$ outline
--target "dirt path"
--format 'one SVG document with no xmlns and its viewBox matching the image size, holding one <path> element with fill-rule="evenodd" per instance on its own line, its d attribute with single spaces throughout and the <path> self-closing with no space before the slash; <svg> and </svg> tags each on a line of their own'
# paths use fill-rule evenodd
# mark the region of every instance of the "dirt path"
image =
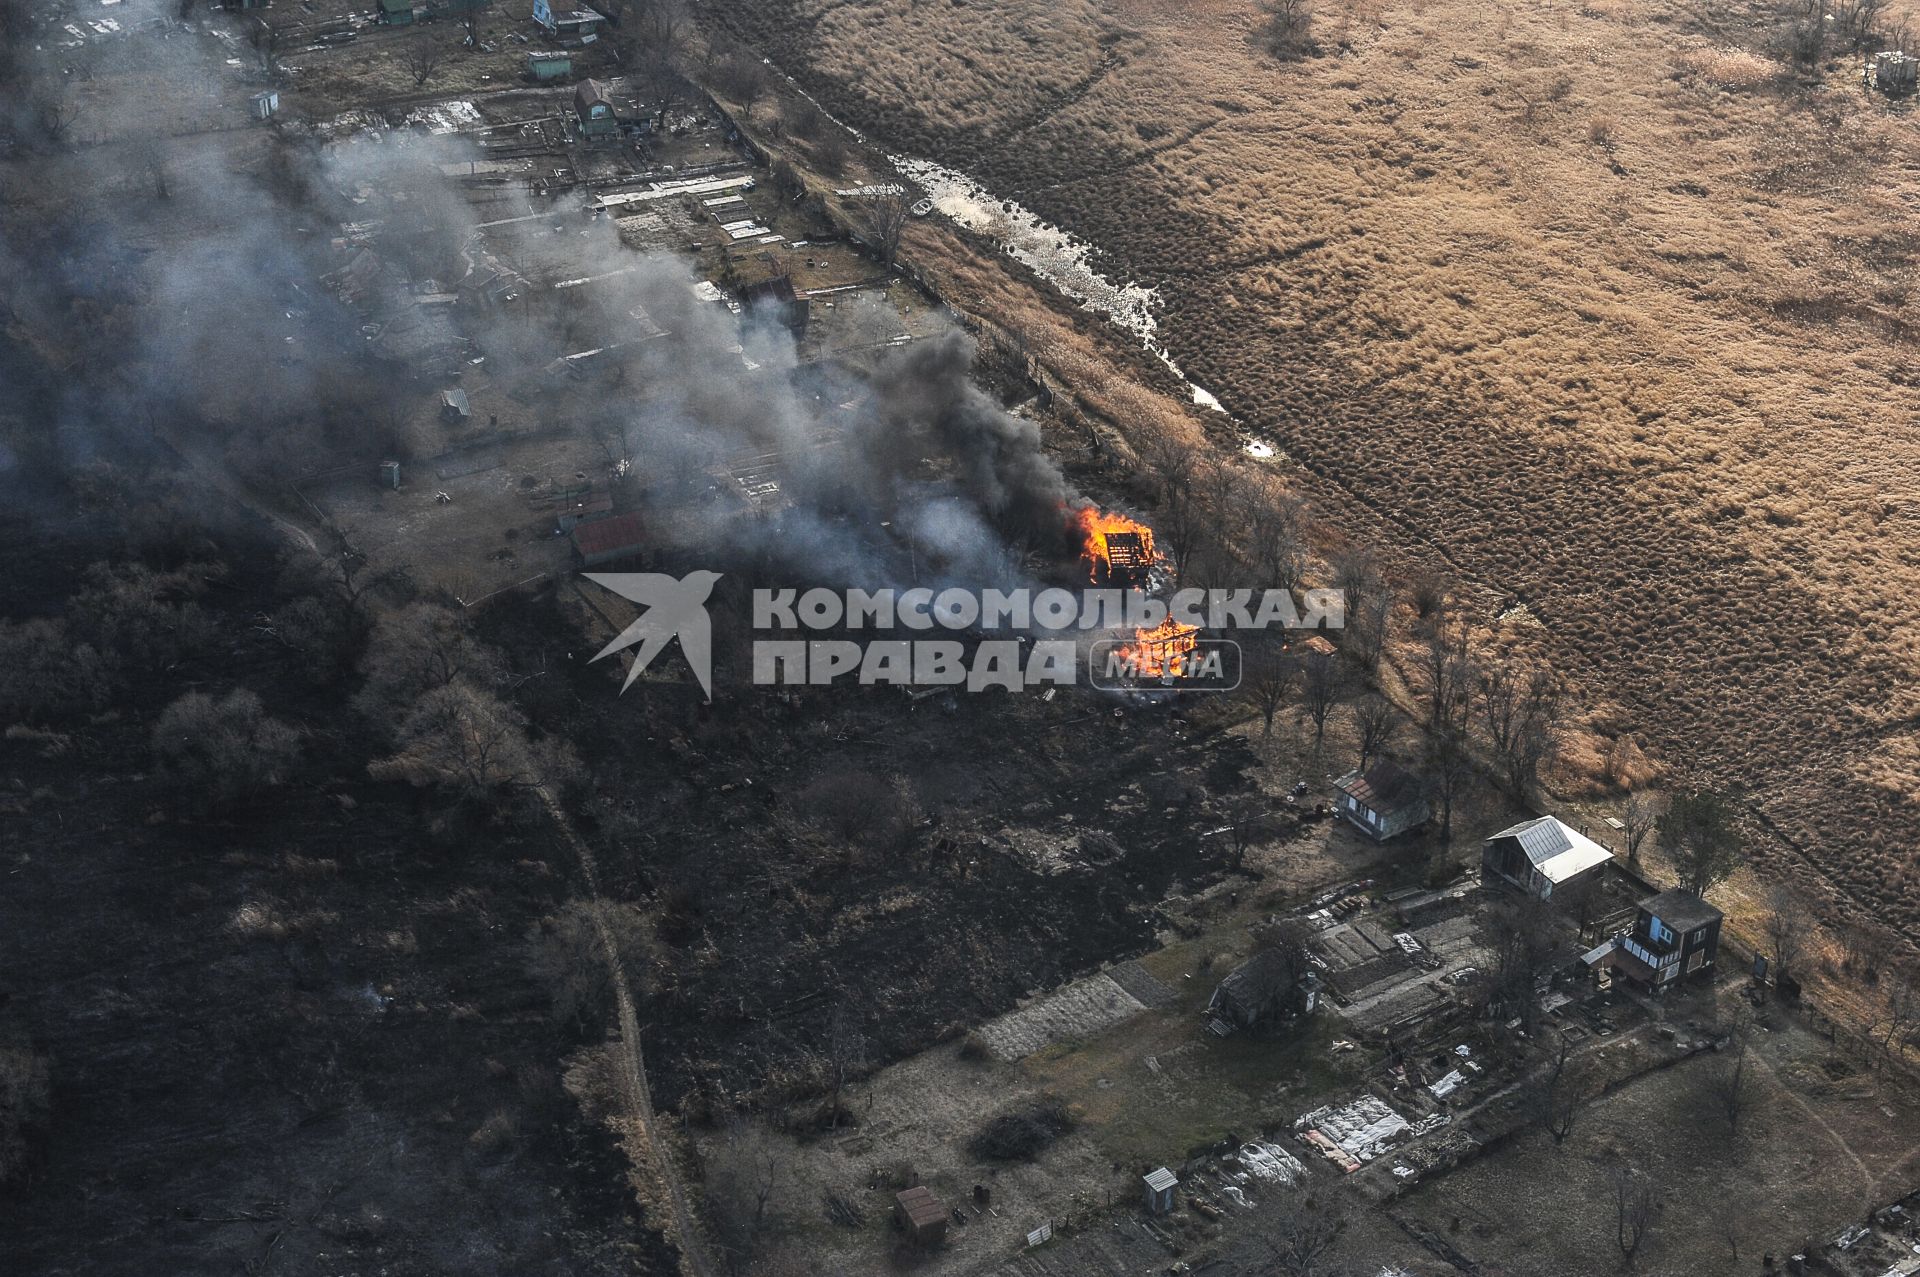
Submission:
<svg viewBox="0 0 1920 1277">
<path fill-rule="evenodd" d="M 1828 1135 L 1857 1170 L 1861 1180 L 1862 1210 L 1871 1208 L 1877 1180 L 1846 1139 L 1781 1078 L 1771 1062 L 1756 1053 L 1751 1055 L 1770 1079 L 1805 1115 Z"/>
<path fill-rule="evenodd" d="M 601 912 L 596 860 L 591 850 L 579 836 L 552 792 L 543 785 L 537 792 L 555 824 L 577 854 L 593 908 L 589 912 L 615 994 L 621 1037 L 616 1052 L 631 1138 L 638 1144 L 627 1149 L 637 1171 L 650 1171 L 666 1199 L 668 1219 L 655 1221 L 665 1224 L 663 1231 L 679 1252 L 691 1277 L 714 1277 L 719 1271 L 706 1254 L 705 1247 L 670 1149 L 657 1136 L 657 1121 L 646 1076 L 636 1008 L 612 935 Z"/>
</svg>

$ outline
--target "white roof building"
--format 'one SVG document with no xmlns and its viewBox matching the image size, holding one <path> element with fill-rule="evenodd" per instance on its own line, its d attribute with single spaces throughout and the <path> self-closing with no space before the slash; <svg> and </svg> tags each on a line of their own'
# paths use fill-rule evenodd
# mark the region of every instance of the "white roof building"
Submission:
<svg viewBox="0 0 1920 1277">
<path fill-rule="evenodd" d="M 1613 852 L 1553 817 L 1547 816 L 1517 824 L 1487 838 L 1483 854 L 1483 870 L 1545 899 L 1555 890 L 1601 867 L 1613 858 Z"/>
</svg>

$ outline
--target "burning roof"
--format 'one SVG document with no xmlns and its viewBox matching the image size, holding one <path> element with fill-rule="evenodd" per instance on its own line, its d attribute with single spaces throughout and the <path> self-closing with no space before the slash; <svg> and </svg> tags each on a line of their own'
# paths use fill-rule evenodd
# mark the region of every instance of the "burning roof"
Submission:
<svg viewBox="0 0 1920 1277">
<path fill-rule="evenodd" d="M 1143 584 L 1158 558 L 1151 528 L 1122 514 L 1102 511 L 1090 504 L 1072 512 L 1070 526 L 1078 531 L 1081 541 L 1081 557 L 1089 564 L 1090 578 L 1093 582 L 1135 586 Z"/>
</svg>

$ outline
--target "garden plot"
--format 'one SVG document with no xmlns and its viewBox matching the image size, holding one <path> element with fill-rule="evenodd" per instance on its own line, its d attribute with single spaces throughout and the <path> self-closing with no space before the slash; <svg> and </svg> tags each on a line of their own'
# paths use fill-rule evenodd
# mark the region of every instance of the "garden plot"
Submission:
<svg viewBox="0 0 1920 1277">
<path fill-rule="evenodd" d="M 1269 1185 L 1291 1186 L 1300 1183 L 1306 1174 L 1305 1167 L 1290 1153 L 1278 1145 L 1262 1141 L 1255 1141 L 1242 1145 L 1236 1156 L 1244 1172 L 1253 1179 Z"/>
<path fill-rule="evenodd" d="M 1051 1044 L 1085 1039 L 1148 1009 L 1107 973 L 1101 973 L 1064 987 L 1028 1005 L 989 1022 L 978 1031 L 996 1057 L 1009 1062 L 1019 1060 Z"/>
<path fill-rule="evenodd" d="M 1377 1096 L 1366 1094 L 1344 1105 L 1323 1107 L 1306 1114 L 1295 1123 L 1304 1140 L 1317 1147 L 1345 1170 L 1351 1171 L 1379 1156 L 1412 1129 L 1406 1119 Z"/>
</svg>

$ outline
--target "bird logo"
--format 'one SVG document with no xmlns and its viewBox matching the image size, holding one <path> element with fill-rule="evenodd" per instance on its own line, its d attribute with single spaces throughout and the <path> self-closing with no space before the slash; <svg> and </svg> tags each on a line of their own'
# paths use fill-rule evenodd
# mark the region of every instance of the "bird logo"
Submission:
<svg viewBox="0 0 1920 1277">
<path fill-rule="evenodd" d="M 596 661 L 632 646 L 639 645 L 621 690 L 623 694 L 673 638 L 678 637 L 682 651 L 698 683 L 711 701 L 711 619 L 704 605 L 722 574 L 700 569 L 680 578 L 658 573 L 584 573 L 587 579 L 647 609 L 590 660 Z"/>
</svg>

